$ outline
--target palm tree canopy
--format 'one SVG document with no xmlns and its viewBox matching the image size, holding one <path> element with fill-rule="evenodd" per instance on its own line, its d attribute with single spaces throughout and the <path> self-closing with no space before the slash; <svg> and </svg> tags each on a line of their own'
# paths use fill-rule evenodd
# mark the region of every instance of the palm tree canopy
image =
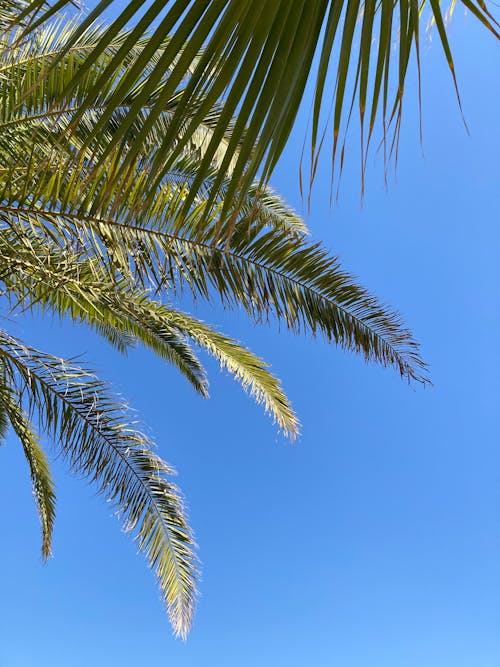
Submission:
<svg viewBox="0 0 500 667">
<path fill-rule="evenodd" d="M 124 27 L 133 22 L 126 38 L 93 82 L 85 104 L 91 106 L 116 70 L 120 70 L 131 49 L 147 36 L 142 52 L 107 98 L 107 110 L 87 138 L 88 147 L 99 140 L 112 114 L 140 84 L 134 105 L 126 112 L 112 143 L 118 144 L 135 121 L 138 110 L 155 98 L 142 131 L 134 139 L 134 153 L 141 146 L 175 92 L 180 97 L 158 155 L 151 163 L 151 171 L 160 181 L 217 104 L 221 110 L 185 203 L 185 214 L 212 167 L 222 139 L 228 145 L 209 196 L 213 203 L 222 180 L 230 174 L 224 214 L 235 197 L 240 205 L 259 171 L 263 183 L 268 179 L 286 143 L 301 103 L 307 81 L 313 76 L 315 86 L 310 151 L 310 184 L 314 177 L 319 151 L 323 142 L 322 109 L 332 109 L 333 165 L 342 165 L 344 149 L 342 130 L 351 115 L 345 112 L 357 101 L 364 163 L 376 121 L 380 120 L 383 139 L 397 146 L 406 76 L 412 54 L 420 75 L 420 21 L 431 14 L 456 87 L 452 53 L 445 28 L 445 11 L 438 0 L 378 0 L 153 0 L 130 0 L 87 56 L 85 64 L 62 87 L 63 97 L 72 93 Z M 63 8 L 70 0 L 27 0 L 23 14 L 31 30 Z M 464 7 L 498 39 L 498 24 L 484 0 L 459 0 Z M 68 41 L 63 52 L 68 52 L 111 4 L 113 0 L 100 0 Z M 168 81 L 159 93 L 158 84 L 169 70 Z"/>
<path fill-rule="evenodd" d="M 119 73 L 108 82 L 94 108 L 87 109 L 87 89 L 92 89 L 101 72 L 126 41 L 128 33 L 120 33 L 92 70 L 88 71 L 86 57 L 107 34 L 107 30 L 95 26 L 82 34 L 78 23 L 54 23 L 37 32 L 32 40 L 20 42 L 14 37 L 4 51 L 0 66 L 3 103 L 0 118 L 0 218 L 8 233 L 4 242 L 16 249 L 16 262 L 20 262 L 19 240 L 25 244 L 29 232 L 29 249 L 36 254 L 46 249 L 43 265 L 87 275 L 89 290 L 109 282 L 117 286 L 125 283 L 131 292 L 151 290 L 170 300 L 183 289 L 189 289 L 195 297 L 218 298 L 227 306 L 243 307 L 254 319 L 277 318 L 291 328 L 325 335 L 327 339 L 377 362 L 393 366 L 407 379 L 425 380 L 425 368 L 412 334 L 401 326 L 400 317 L 361 287 L 319 243 L 310 242 L 304 222 L 267 186 L 252 185 L 242 205 L 230 200 L 230 175 L 219 183 L 219 164 L 225 160 L 224 145 L 186 211 L 186 204 L 222 110 L 213 108 L 205 124 L 200 125 L 187 150 L 179 154 L 177 144 L 165 152 L 164 143 L 181 99 L 175 93 L 152 127 L 146 104 L 123 136 L 123 120 L 142 95 L 142 83 L 109 116 L 98 146 L 90 153 L 86 141 L 107 113 L 107 91 L 113 90 L 142 57 L 144 44 L 130 52 Z M 83 68 L 87 72 L 71 98 L 61 99 L 59 90 Z M 151 164 L 160 158 L 169 163 L 171 153 L 177 156 L 160 182 L 151 178 Z M 170 74 L 164 75 L 149 105 L 168 87 Z M 146 132 L 140 151 L 135 139 Z M 217 183 L 217 195 L 212 203 L 209 197 Z M 114 146 L 117 133 L 121 135 L 119 150 Z M 52 298 L 45 290 L 45 301 Z"/>
<path fill-rule="evenodd" d="M 0 1 L 0 18 L 4 21 L 0 55 L 0 280 L 11 315 L 32 308 L 88 324 L 121 352 L 141 343 L 175 366 L 201 395 L 207 395 L 208 383 L 197 351 L 206 350 L 264 407 L 284 434 L 295 437 L 299 423 L 279 381 L 270 373 L 268 365 L 236 341 L 182 311 L 174 304 L 184 289 L 197 297 L 242 309 L 256 321 L 275 319 L 293 330 L 317 334 L 370 360 L 394 368 L 406 380 L 426 381 L 426 368 L 413 335 L 404 327 L 398 314 L 360 286 L 320 244 L 310 241 L 305 223 L 268 186 L 253 182 L 240 202 L 231 196 L 232 171 L 240 158 L 230 160 L 233 118 L 221 137 L 218 129 L 225 112 L 224 102 L 216 102 L 197 124 L 196 133 L 185 122 L 173 143 L 169 139 L 184 93 L 171 83 L 177 60 L 157 79 L 153 90 L 147 88 L 171 42 L 165 38 L 161 49 L 150 54 L 144 73 L 116 106 L 111 101 L 148 50 L 148 38 L 128 44 L 132 32 L 117 31 L 111 38 L 107 28 L 55 21 L 25 35 L 19 25 L 10 33 L 4 28 L 16 5 Z M 178 490 L 171 482 L 172 468 L 154 453 L 153 444 L 136 425 L 134 415 L 90 369 L 34 348 L 0 329 L 0 436 L 10 423 L 26 454 L 42 528 L 42 554 L 49 556 L 55 509 L 54 486 L 42 436 L 47 434 L 72 470 L 87 477 L 114 506 L 156 574 L 175 632 L 184 636 L 190 627 L 196 595 L 197 566 L 193 539 Z M 194 118 L 203 107 L 201 97 L 190 109 Z M 157 172 L 154 165 L 162 161 L 169 167 Z M 191 72 L 195 72 L 198 58 L 191 58 Z M 101 75 L 112 72 L 103 86 Z M 120 68 L 112 65 L 120 53 Z M 191 84 L 184 72 L 183 87 Z M 209 154 L 209 169 L 202 166 Z M 211 151 L 216 136 L 218 149 Z"/>
</svg>

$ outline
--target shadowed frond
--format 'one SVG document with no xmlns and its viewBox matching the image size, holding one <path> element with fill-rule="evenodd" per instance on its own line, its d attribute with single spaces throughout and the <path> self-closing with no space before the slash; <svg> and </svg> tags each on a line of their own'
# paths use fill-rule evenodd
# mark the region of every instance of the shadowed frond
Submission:
<svg viewBox="0 0 500 667">
<path fill-rule="evenodd" d="M 290 135 L 309 77 L 315 81 L 311 144 L 311 182 L 322 140 L 322 110 L 332 108 L 333 165 L 342 164 L 341 136 L 350 105 L 357 101 L 361 130 L 363 160 L 378 117 L 385 140 L 392 125 L 395 143 L 398 139 L 406 77 L 413 56 L 420 72 L 420 21 L 425 9 L 432 13 L 441 45 L 456 87 L 454 63 L 445 27 L 444 12 L 439 1 L 393 0 L 209 0 L 203 3 L 196 0 L 155 0 L 151 3 L 129 0 L 80 69 L 61 92 L 61 97 L 70 98 L 84 76 L 93 68 L 116 35 L 131 20 L 136 19 L 125 40 L 93 85 L 87 106 L 121 66 L 128 51 L 147 35 L 147 46 L 121 78 L 120 85 L 110 95 L 108 109 L 87 140 L 87 147 L 99 143 L 109 115 L 140 85 L 140 91 L 112 142 L 118 146 L 134 120 L 139 107 L 149 101 L 168 71 L 168 78 L 153 104 L 143 133 L 138 136 L 129 160 L 140 149 L 148 130 L 162 113 L 165 102 L 180 90 L 181 97 L 157 156 L 151 163 L 151 175 L 161 180 L 216 104 L 222 108 L 186 203 L 186 212 L 209 172 L 223 138 L 228 147 L 219 166 L 221 180 L 230 173 L 227 206 L 242 202 L 260 169 L 263 181 L 269 177 Z M 461 0 L 462 5 L 498 38 L 498 24 L 484 0 Z M 100 0 L 66 43 L 62 53 L 68 52 L 110 4 L 112 0 Z M 66 4 L 66 0 L 51 4 L 41 0 L 32 0 L 25 15 L 39 16 L 31 25 L 37 26 Z M 216 180 L 210 198 L 214 202 L 221 181 Z M 146 79 L 141 73 L 149 67 Z M 151 68 L 153 55 L 158 59 Z M 119 168 L 126 172 L 128 163 Z"/>
<path fill-rule="evenodd" d="M 7 436 L 10 425 L 10 423 L 6 408 L 6 407 L 0 399 L 0 446 L 4 443 Z M 3 368 L 2 364 L 0 362 L 0 395 L 8 390 L 6 389 Z"/>
<path fill-rule="evenodd" d="M 89 161 L 87 168 L 97 161 L 101 165 L 117 148 L 110 145 L 110 138 L 120 136 L 120 144 L 141 138 L 141 156 L 152 151 L 162 130 L 175 111 L 180 99 L 180 90 L 164 101 L 161 115 L 145 129 L 144 124 L 168 77 L 169 69 L 149 94 L 147 100 L 137 98 L 148 75 L 157 63 L 161 50 L 152 54 L 148 65 L 142 65 L 138 81 L 116 108 L 110 108 L 110 100 L 120 86 L 124 73 L 134 68 L 136 58 L 147 50 L 147 38 L 142 39 L 124 53 L 122 48 L 128 34 L 125 30 L 116 34 L 91 67 L 79 77 L 80 71 L 105 37 L 106 29 L 94 23 L 73 39 L 79 29 L 78 21 L 59 20 L 45 26 L 25 39 L 19 39 L 22 31 L 12 32 L 9 48 L 0 51 L 0 73 L 3 103 L 0 107 L 0 145 L 12 159 L 23 156 L 23 149 L 30 154 L 34 143 L 49 161 L 56 160 L 62 150 L 66 157 L 73 155 L 74 166 L 80 167 L 79 156 Z M 205 145 L 209 142 L 218 117 L 217 106 L 215 106 L 190 137 L 184 153 L 203 155 Z M 102 131 L 99 142 L 91 147 L 84 144 L 98 124 Z M 80 79 L 78 85 L 72 89 L 70 97 L 61 97 L 61 93 L 76 76 Z M 223 137 L 216 152 L 216 163 L 224 158 L 226 142 Z M 109 71 L 107 66 L 117 53 L 121 53 L 121 65 Z M 96 78 L 106 71 L 107 84 L 95 87 Z M 135 119 L 125 127 L 126 112 L 133 109 Z M 68 51 L 64 48 L 71 40 L 72 44 Z M 74 150 L 83 147 L 83 153 Z"/>
<path fill-rule="evenodd" d="M 165 103 L 159 117 L 151 125 L 149 117 L 154 98 L 136 107 L 137 92 L 132 93 L 115 109 L 111 108 L 102 88 L 91 107 L 86 106 L 94 78 L 106 64 L 106 57 L 83 78 L 71 99 L 60 101 L 60 88 L 66 78 L 77 72 L 84 62 L 84 54 L 92 51 L 100 34 L 99 29 L 89 30 L 52 71 L 50 65 L 61 50 L 61 32 L 68 38 L 76 28 L 76 23 L 62 31 L 59 25 L 45 29 L 41 37 L 25 44 L 23 51 L 0 59 L 0 74 L 3 68 L 2 92 L 5 103 L 1 106 L 0 139 L 1 199 L 20 202 L 39 198 L 54 203 L 69 202 L 80 211 L 100 213 L 104 210 L 127 210 L 129 215 L 142 217 L 161 212 L 164 198 L 157 195 L 167 189 L 169 198 L 174 184 L 185 202 L 198 176 L 200 163 L 219 119 L 220 106 L 213 109 L 181 151 L 178 140 L 166 151 L 173 156 L 170 169 L 156 183 L 150 168 L 161 152 L 162 160 L 167 159 L 164 144 L 180 100 L 180 93 L 174 93 Z M 269 188 L 252 184 L 244 201 L 239 206 L 242 212 L 265 224 L 285 226 L 293 233 L 306 233 L 306 224 Z M 206 200 L 218 177 L 217 165 L 224 159 L 226 145 L 223 138 L 202 186 L 198 188 L 198 196 Z M 228 199 L 227 193 L 231 181 L 227 177 L 218 184 L 214 205 L 219 209 Z M 89 149 L 88 142 L 97 124 L 104 124 L 99 143 Z M 110 47 L 109 58 L 126 36 L 119 35 Z M 124 130 L 127 116 L 132 107 L 135 111 L 134 122 Z M 118 85 L 126 69 L 125 65 L 108 86 Z M 120 135 L 120 148 L 116 149 L 113 142 Z M 130 54 L 126 64 L 134 61 Z"/>
<path fill-rule="evenodd" d="M 13 25 L 26 27 L 26 23 L 20 18 L 27 8 L 29 12 L 29 4 L 23 0 L 2 0 L 0 3 L 0 39 L 3 39 L 5 33 L 11 31 Z"/>
<path fill-rule="evenodd" d="M 23 397 L 30 414 L 35 414 L 41 426 L 57 440 L 59 449 L 73 470 L 95 483 L 102 494 L 114 504 L 126 530 L 134 534 L 139 547 L 154 570 L 176 634 L 184 637 L 191 625 L 196 593 L 196 561 L 191 533 L 185 518 L 183 505 L 178 490 L 168 479 L 175 471 L 151 451 L 152 442 L 137 429 L 127 407 L 110 394 L 107 386 L 87 370 L 24 345 L 4 332 L 0 332 L 0 355 L 9 381 Z"/>
</svg>

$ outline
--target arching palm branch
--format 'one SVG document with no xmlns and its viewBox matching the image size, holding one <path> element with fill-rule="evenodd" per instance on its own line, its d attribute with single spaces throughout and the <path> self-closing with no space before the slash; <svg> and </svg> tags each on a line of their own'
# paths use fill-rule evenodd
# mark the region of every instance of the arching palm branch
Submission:
<svg viewBox="0 0 500 667">
<path fill-rule="evenodd" d="M 169 70 L 143 101 L 143 78 L 109 114 L 108 97 L 141 59 L 146 42 L 129 51 L 120 68 L 89 106 L 88 95 L 106 68 L 127 41 L 127 33 L 118 33 L 89 69 L 85 58 L 108 33 L 96 26 L 78 35 L 78 25 L 58 22 L 18 41 L 19 34 L 5 36 L 0 58 L 0 274 L 4 298 L 13 313 L 34 308 L 88 324 L 121 351 L 140 342 L 177 367 L 200 394 L 207 395 L 207 377 L 194 348 L 207 350 L 262 404 L 284 434 L 295 437 L 299 423 L 279 383 L 262 360 L 230 338 L 174 306 L 183 288 L 198 298 L 219 300 L 226 306 L 243 308 L 254 320 L 275 319 L 294 330 L 312 332 L 383 365 L 395 367 L 404 379 L 425 381 L 425 367 L 413 336 L 402 326 L 398 316 L 360 286 L 319 244 L 309 242 L 304 222 L 267 186 L 252 185 L 242 203 L 230 200 L 231 176 L 219 180 L 219 167 L 225 161 L 228 145 L 223 137 L 195 197 L 189 195 L 224 108 L 215 105 L 185 144 L 174 143 L 165 153 L 165 140 L 183 97 L 174 91 L 153 124 L 148 113 L 169 87 Z M 128 408 L 110 394 L 108 387 L 85 367 L 56 358 L 16 339 L 3 328 L 0 332 L 0 436 L 10 422 L 26 453 L 42 524 L 44 557 L 49 555 L 54 514 L 54 487 L 38 431 L 49 435 L 74 471 L 85 474 L 115 506 L 156 573 L 176 633 L 184 636 L 190 627 L 196 590 L 196 564 L 193 541 L 178 491 L 170 482 L 171 468 L 152 452 L 152 444 L 133 424 Z M 151 176 L 152 165 L 161 158 L 171 165 L 158 180 Z M 60 93 L 76 75 L 79 83 L 66 98 Z M 98 123 L 103 126 L 98 145 L 88 143 Z M 133 108 L 136 120 L 122 132 L 123 122 Z M 154 72 L 157 55 L 147 65 Z"/>
<path fill-rule="evenodd" d="M 310 161 L 312 182 L 323 138 L 322 111 L 331 109 L 334 165 L 343 161 L 343 132 L 356 100 L 361 130 L 363 165 L 376 122 L 379 117 L 384 140 L 394 147 L 398 141 L 407 68 L 416 66 L 420 77 L 420 23 L 431 15 L 456 88 L 457 84 L 451 48 L 446 34 L 445 18 L 449 3 L 443 9 L 439 0 L 240 0 L 157 0 L 147 3 L 142 0 L 130 0 L 89 54 L 83 67 L 71 75 L 63 88 L 63 96 L 72 94 L 128 22 L 135 21 L 124 42 L 90 86 L 86 106 L 91 106 L 132 49 L 147 35 L 145 46 L 118 86 L 109 92 L 107 107 L 87 139 L 88 147 L 98 144 L 112 114 L 141 83 L 135 105 L 127 111 L 112 144 L 116 146 L 135 122 L 137 111 L 149 101 L 168 70 L 168 80 L 150 108 L 145 126 L 134 140 L 138 151 L 174 93 L 181 96 L 158 156 L 151 162 L 150 171 L 161 181 L 217 103 L 222 105 L 212 136 L 185 204 L 185 214 L 210 171 L 222 137 L 227 139 L 227 151 L 210 195 L 215 199 L 221 180 L 231 174 L 224 214 L 235 197 L 241 205 L 260 167 L 264 182 L 271 173 L 285 145 L 295 119 L 309 78 L 315 82 Z M 69 0 L 28 0 L 22 16 L 33 28 L 66 6 Z M 460 0 L 460 4 L 498 38 L 498 24 L 484 0 Z M 67 53 L 113 0 L 99 0 L 65 47 Z"/>
</svg>

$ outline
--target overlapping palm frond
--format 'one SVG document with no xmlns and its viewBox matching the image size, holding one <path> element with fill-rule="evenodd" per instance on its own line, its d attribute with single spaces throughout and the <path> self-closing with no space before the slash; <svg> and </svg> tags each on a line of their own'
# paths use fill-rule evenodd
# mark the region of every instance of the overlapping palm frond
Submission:
<svg viewBox="0 0 500 667">
<path fill-rule="evenodd" d="M 12 224 L 13 216 L 25 226 L 36 227 L 39 234 L 57 237 L 72 247 L 89 249 L 104 262 L 111 275 L 119 274 L 120 279 L 139 280 L 144 287 L 172 289 L 187 284 L 195 294 L 206 298 L 216 291 L 226 304 L 240 304 L 257 319 L 275 314 L 290 327 L 324 333 L 328 338 L 347 348 L 363 352 L 367 358 L 396 366 L 405 377 L 422 379 L 423 366 L 418 355 L 418 347 L 409 333 L 401 327 L 398 317 L 356 284 L 323 249 L 305 240 L 303 223 L 269 188 L 253 186 L 242 207 L 229 201 L 229 178 L 219 184 L 216 205 L 210 212 L 210 194 L 218 178 L 217 166 L 213 165 L 187 212 L 185 208 L 202 156 L 195 152 L 181 154 L 156 188 L 150 179 L 150 162 L 157 158 L 170 127 L 172 113 L 167 110 L 150 131 L 148 151 L 136 153 L 125 176 L 120 169 L 134 151 L 135 136 L 143 131 L 148 117 L 139 115 L 134 125 L 122 139 L 120 153 L 109 153 L 100 167 L 100 154 L 89 156 L 84 147 L 94 119 L 92 115 L 83 116 L 66 152 L 47 150 L 52 132 L 58 142 L 65 123 L 73 120 L 72 113 L 39 123 L 41 140 L 33 141 L 31 155 L 19 156 L 5 166 L 8 177 L 3 180 L 1 214 Z M 116 129 L 121 128 L 124 110 L 120 108 L 110 118 L 102 150 L 104 155 Z M 79 161 L 79 169 L 71 168 L 75 153 Z M 71 30 L 66 38 L 72 42 Z"/>
<path fill-rule="evenodd" d="M 149 110 L 145 131 L 136 138 L 134 150 L 140 150 L 146 136 L 174 94 L 180 92 L 180 100 L 157 158 L 151 163 L 151 174 L 161 180 L 216 104 L 222 104 L 218 120 L 186 202 L 186 211 L 208 174 L 223 137 L 229 143 L 210 197 L 215 200 L 221 180 L 230 175 L 226 213 L 233 198 L 242 203 L 260 168 L 263 181 L 269 177 L 288 139 L 309 79 L 315 79 L 310 158 L 312 182 L 322 141 L 322 111 L 332 108 L 333 164 L 342 164 L 344 144 L 340 138 L 351 105 L 356 104 L 360 120 L 363 161 L 378 117 L 384 140 L 388 137 L 390 125 L 397 145 L 407 71 L 413 60 L 420 73 L 420 23 L 423 14 L 431 13 L 453 80 L 457 86 L 452 53 L 445 27 L 445 11 L 438 0 L 419 2 L 415 0 L 262 0 L 155 0 L 149 4 L 141 0 L 129 0 L 81 68 L 66 84 L 62 96 L 70 96 L 108 48 L 117 33 L 135 19 L 129 34 L 92 86 L 85 106 L 89 106 L 113 73 L 121 68 L 127 54 L 147 34 L 147 45 L 107 99 L 107 109 L 87 140 L 87 147 L 99 143 L 109 117 L 140 84 L 140 92 L 112 143 L 117 146 L 132 124 L 141 105 L 148 104 L 168 70 L 168 79 Z M 25 13 L 36 27 L 65 6 L 69 0 L 30 0 Z M 461 4 L 498 39 L 498 22 L 484 0 L 461 0 Z M 66 53 L 113 1 L 100 0 L 65 46 Z"/>
<path fill-rule="evenodd" d="M 267 369 L 262 360 L 236 342 L 194 318 L 152 298 L 150 293 L 132 287 L 123 279 L 113 280 L 103 264 L 67 246 L 62 251 L 48 237 L 40 238 L 28 227 L 22 228 L 11 220 L 11 227 L 0 231 L 0 261 L 9 268 L 0 274 L 0 280 L 7 288 L 12 310 L 39 307 L 89 324 L 119 349 L 124 350 L 139 341 L 165 360 L 174 364 L 203 396 L 207 396 L 208 385 L 205 372 L 190 345 L 189 340 L 212 355 L 264 406 L 284 433 L 294 437 L 298 426 L 297 419 L 279 383 Z"/>
<path fill-rule="evenodd" d="M 122 352 L 140 343 L 177 368 L 203 397 L 209 384 L 197 351 L 206 350 L 266 409 L 283 433 L 293 438 L 298 432 L 298 421 L 280 383 L 261 359 L 232 339 L 174 306 L 184 289 L 194 297 L 242 309 L 256 321 L 274 319 L 293 330 L 317 334 L 372 361 L 393 367 L 407 380 L 426 381 L 426 370 L 417 343 L 396 314 L 357 283 L 323 247 L 310 241 L 305 223 L 268 185 L 252 182 L 242 198 L 234 196 L 233 179 L 247 136 L 232 137 L 239 120 L 226 118 L 227 104 L 217 98 L 208 110 L 202 97 L 189 99 L 190 116 L 179 123 L 191 79 L 205 55 L 179 47 L 179 35 L 163 39 L 161 49 L 135 33 L 116 30 L 112 37 L 105 27 L 58 22 L 34 32 L 5 32 L 0 51 L 0 281 L 5 304 L 15 313 L 36 309 L 87 324 Z M 47 461 L 35 432 L 49 433 L 72 468 L 88 477 L 115 506 L 156 572 L 175 632 L 185 637 L 192 619 L 197 575 L 193 541 L 178 492 L 169 480 L 172 470 L 151 451 L 151 442 L 132 425 L 131 415 L 122 402 L 112 397 L 107 386 L 84 368 L 38 351 L 0 330 L 0 430 L 10 423 L 22 444 L 29 465 L 43 532 L 43 556 L 50 554 L 55 494 Z M 173 41 L 177 46 L 177 56 L 162 70 Z M 196 131 L 189 125 L 196 118 Z"/>
</svg>

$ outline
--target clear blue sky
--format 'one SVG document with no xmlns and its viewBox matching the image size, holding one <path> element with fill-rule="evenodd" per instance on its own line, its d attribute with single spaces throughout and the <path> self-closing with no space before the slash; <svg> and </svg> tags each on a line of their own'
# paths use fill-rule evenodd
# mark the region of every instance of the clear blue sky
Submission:
<svg viewBox="0 0 500 667">
<path fill-rule="evenodd" d="M 39 558 L 39 532 L 26 465 L 13 438 L 0 450 L 1 551 L 0 558 L 0 667 L 90 667 L 164 664 L 179 667 L 304 667 L 497 667 L 500 663 L 500 467 L 499 426 L 500 230 L 499 46 L 458 9 L 451 30 L 470 137 L 464 131 L 437 40 L 424 53 L 424 152 L 419 152 L 414 93 L 408 94 L 398 174 L 384 191 L 381 158 L 370 160 L 365 205 L 360 209 L 356 143 L 346 168 L 339 205 L 329 209 L 329 159 L 322 164 L 308 221 L 312 229 L 368 287 L 405 314 L 430 365 L 434 388 L 410 388 L 394 375 L 326 344 L 249 324 L 238 313 L 223 313 L 219 307 L 199 307 L 198 314 L 241 339 L 266 358 L 283 381 L 303 423 L 303 436 L 293 447 L 282 443 L 262 411 L 210 362 L 212 398 L 204 403 L 175 372 L 141 350 L 122 359 L 84 329 L 33 319 L 17 320 L 10 331 L 60 356 L 82 353 L 133 403 L 156 436 L 163 456 L 176 466 L 198 540 L 203 569 L 199 607 L 192 633 L 186 643 L 173 639 L 151 575 L 101 498 L 55 463 L 58 508 L 53 559 L 44 567 Z M 299 126 L 272 182 L 300 210 L 296 166 L 305 127 Z"/>
</svg>

